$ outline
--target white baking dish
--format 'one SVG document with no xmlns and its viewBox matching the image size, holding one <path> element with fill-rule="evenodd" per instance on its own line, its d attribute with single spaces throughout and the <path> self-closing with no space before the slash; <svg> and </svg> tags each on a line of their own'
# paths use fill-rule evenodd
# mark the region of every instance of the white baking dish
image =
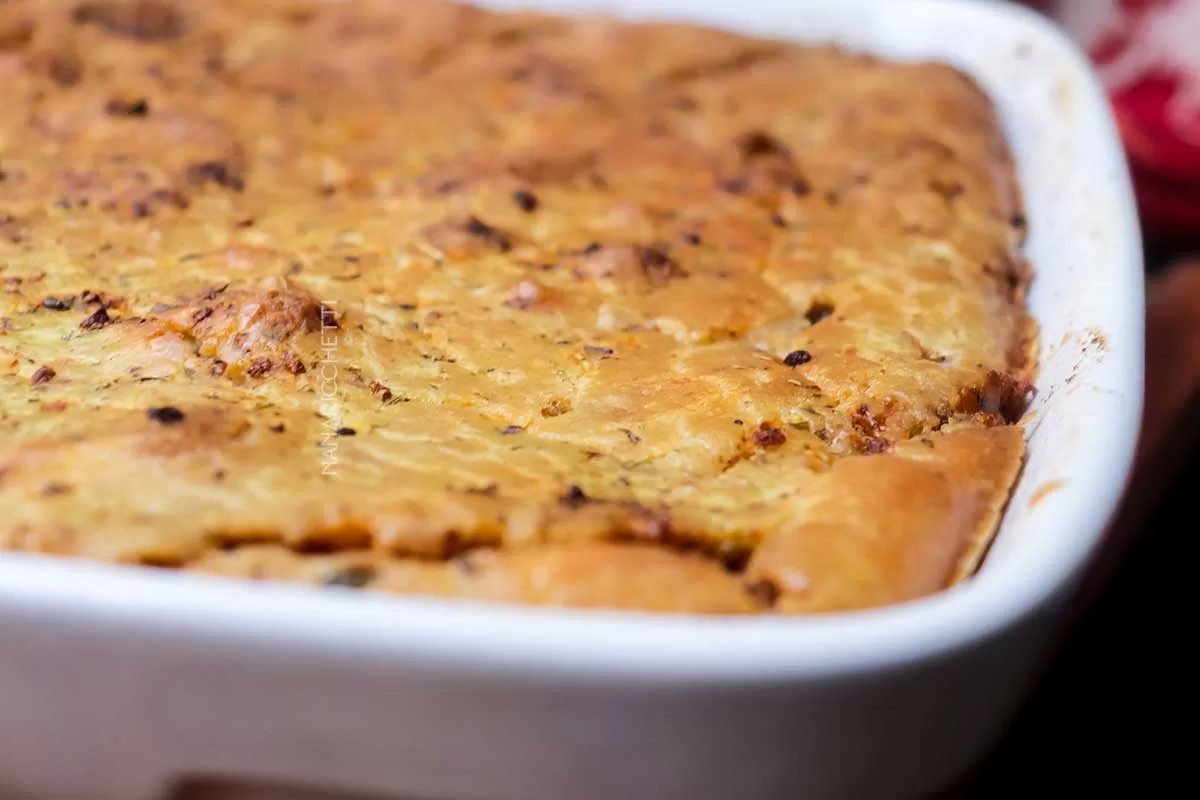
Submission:
<svg viewBox="0 0 1200 800">
<path fill-rule="evenodd" d="M 1125 168 L 1104 99 L 1083 58 L 1059 32 L 1030 12 L 1000 4 L 946 0 L 677 0 L 526 3 L 552 9 L 605 8 L 697 20 L 756 33 L 840 43 L 896 57 L 949 60 L 977 76 L 997 101 L 1017 154 L 1032 226 L 1028 250 L 1038 272 L 1031 300 L 1042 330 L 1042 375 L 1029 429 L 1031 456 L 995 547 L 979 577 L 950 592 L 897 608 L 819 618 L 716 620 L 502 608 L 231 582 L 13 554 L 0 556 L 0 795 L 136 800 L 159 796 L 190 775 L 290 782 L 409 798 L 547 798 L 880 798 L 910 796 L 940 786 L 967 768 L 995 737 L 1043 660 L 1075 582 L 1099 545 L 1130 466 L 1140 408 L 1143 310 L 1139 237 Z"/>
</svg>

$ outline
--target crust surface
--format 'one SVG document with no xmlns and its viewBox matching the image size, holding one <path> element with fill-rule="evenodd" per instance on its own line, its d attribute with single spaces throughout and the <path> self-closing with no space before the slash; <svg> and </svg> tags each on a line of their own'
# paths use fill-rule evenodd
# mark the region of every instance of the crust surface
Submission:
<svg viewBox="0 0 1200 800">
<path fill-rule="evenodd" d="M 1024 454 L 1018 418 L 1032 379 L 1034 326 L 1023 305 L 1031 271 L 1018 253 L 1025 226 L 1010 157 L 988 99 L 970 80 L 943 64 L 905 64 L 678 25 L 491 13 L 438 0 L 214 2 L 16 0 L 0 7 L 0 505 L 0 547 L 241 576 L 509 602 L 708 613 L 833 611 L 895 603 L 937 591 L 973 568 L 995 528 Z"/>
</svg>

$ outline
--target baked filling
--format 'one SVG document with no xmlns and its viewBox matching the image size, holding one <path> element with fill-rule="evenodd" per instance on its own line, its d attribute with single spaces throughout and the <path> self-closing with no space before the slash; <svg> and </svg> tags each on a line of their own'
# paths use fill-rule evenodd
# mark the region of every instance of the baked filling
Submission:
<svg viewBox="0 0 1200 800">
<path fill-rule="evenodd" d="M 680 25 L 488 12 L 439 0 L 207 2 L 160 0 L 17 0 L 0 5 L 0 416 L 0 548 L 256 578 L 508 602 L 706 613 L 835 611 L 896 603 L 940 590 L 971 571 L 992 535 L 1024 456 L 1019 417 L 1031 388 L 1035 328 L 1023 304 L 1031 272 L 1019 253 L 1025 225 L 1011 158 L 988 99 L 970 79 L 944 64 L 909 64 Z"/>
</svg>

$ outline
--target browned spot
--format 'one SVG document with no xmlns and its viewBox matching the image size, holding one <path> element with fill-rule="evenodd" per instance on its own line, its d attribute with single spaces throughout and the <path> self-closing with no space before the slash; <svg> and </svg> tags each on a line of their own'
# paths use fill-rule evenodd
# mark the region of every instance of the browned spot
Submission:
<svg viewBox="0 0 1200 800">
<path fill-rule="evenodd" d="M 29 44 L 33 37 L 36 28 L 34 22 L 30 17 L 18 14 L 16 8 L 7 14 L 0 10 L 0 52 L 22 49 Z"/>
<path fill-rule="evenodd" d="M 108 314 L 105 307 L 102 306 L 80 323 L 80 328 L 86 330 L 98 330 L 110 324 L 112 320 Z"/>
<path fill-rule="evenodd" d="M 1036 507 L 1050 495 L 1065 487 L 1068 481 L 1061 479 L 1056 479 L 1047 482 L 1034 491 L 1028 502 L 1028 507 L 1031 509 Z"/>
<path fill-rule="evenodd" d="M 109 115 L 127 117 L 145 117 L 149 112 L 149 104 L 145 98 L 133 98 L 121 96 L 114 96 L 105 103 L 105 110 Z"/>
<path fill-rule="evenodd" d="M 778 447 L 786 442 L 787 437 L 783 430 L 774 426 L 767 422 L 763 422 L 758 429 L 754 433 L 752 438 L 755 444 L 767 448 Z"/>
<path fill-rule="evenodd" d="M 46 74 L 56 83 L 65 88 L 76 85 L 81 81 L 83 74 L 83 62 L 79 55 L 72 51 L 57 52 L 47 57 L 45 63 Z"/>
<path fill-rule="evenodd" d="M 649 245 L 630 245 L 626 244 L 605 246 L 595 242 L 582 249 L 565 253 L 563 261 L 576 279 L 612 279 L 620 281 L 646 281 L 652 286 L 662 286 L 674 279 L 688 277 L 687 273 L 669 253 L 667 245 L 660 243 Z"/>
<path fill-rule="evenodd" d="M 1014 423 L 1021 418 L 1034 391 L 1033 385 L 1015 376 L 993 370 L 988 373 L 982 385 L 962 388 L 959 394 L 956 410 L 962 413 L 982 415 L 992 417 L 997 425 L 1003 422 Z"/>
<path fill-rule="evenodd" d="M 185 26 L 183 17 L 179 10 L 169 3 L 161 0 L 95 0 L 77 5 L 73 13 L 74 23 L 82 25 L 93 25 L 112 35 L 146 41 L 156 41 L 177 38 L 183 34 Z"/>
<path fill-rule="evenodd" d="M 572 411 L 572 402 L 567 398 L 552 398 L 541 408 L 540 412 L 543 417 L 557 417 Z"/>
</svg>

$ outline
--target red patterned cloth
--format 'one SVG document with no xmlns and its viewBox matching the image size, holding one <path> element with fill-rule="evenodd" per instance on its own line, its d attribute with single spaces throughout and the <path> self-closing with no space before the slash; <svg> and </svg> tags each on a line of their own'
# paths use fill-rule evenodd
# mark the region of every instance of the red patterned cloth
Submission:
<svg viewBox="0 0 1200 800">
<path fill-rule="evenodd" d="M 1144 226 L 1148 234 L 1181 237 L 1200 243 L 1200 0 L 1044 0 L 1026 3 L 1047 11 L 1087 50 L 1110 94 L 1135 180 Z"/>
</svg>

